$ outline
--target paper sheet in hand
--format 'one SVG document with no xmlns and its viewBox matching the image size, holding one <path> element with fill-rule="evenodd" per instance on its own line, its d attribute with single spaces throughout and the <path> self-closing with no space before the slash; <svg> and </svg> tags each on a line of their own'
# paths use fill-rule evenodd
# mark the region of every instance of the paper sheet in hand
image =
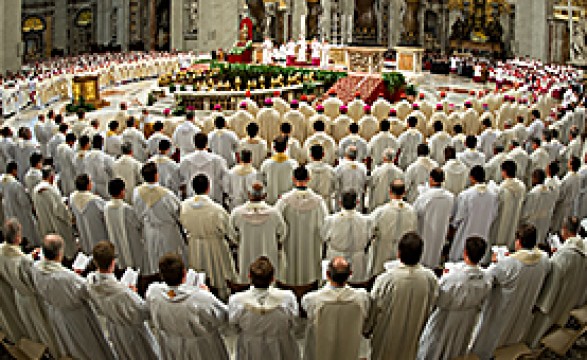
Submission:
<svg viewBox="0 0 587 360">
<path fill-rule="evenodd" d="M 187 271 L 186 278 L 186 285 L 195 286 L 205 285 L 205 280 L 206 276 L 205 273 L 199 273 L 193 270 L 194 269 L 190 269 Z"/>
<path fill-rule="evenodd" d="M 86 269 L 91 259 L 91 257 L 86 255 L 81 252 L 79 252 L 77 256 L 72 265 L 72 269 L 82 271 Z"/>
<path fill-rule="evenodd" d="M 136 287 L 138 282 L 139 271 L 136 271 L 131 268 L 127 268 L 120 280 L 121 283 L 127 286 L 132 286 Z"/>
<path fill-rule="evenodd" d="M 322 268 L 322 278 L 323 280 L 327 280 L 327 274 L 328 266 L 330 262 L 329 260 L 323 260 L 321 264 Z"/>
<path fill-rule="evenodd" d="M 400 260 L 393 260 L 384 263 L 384 269 L 387 271 L 397 267 L 401 264 Z"/>
</svg>

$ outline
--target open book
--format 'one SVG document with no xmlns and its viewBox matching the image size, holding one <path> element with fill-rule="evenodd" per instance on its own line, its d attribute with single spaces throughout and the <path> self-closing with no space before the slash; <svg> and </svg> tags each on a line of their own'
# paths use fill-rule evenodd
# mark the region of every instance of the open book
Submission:
<svg viewBox="0 0 587 360">
<path fill-rule="evenodd" d="M 131 286 L 136 287 L 138 282 L 138 278 L 140 271 L 140 269 L 136 271 L 129 267 L 130 268 L 127 268 L 120 280 L 121 283 L 129 287 Z"/>
<path fill-rule="evenodd" d="M 191 286 L 196 286 L 205 285 L 206 274 L 202 272 L 197 272 L 192 269 L 187 270 L 186 279 L 186 283 L 184 284 Z"/>
<path fill-rule="evenodd" d="M 84 271 L 87 267 L 89 263 L 91 260 L 91 256 L 88 256 L 81 252 L 79 252 L 72 265 L 73 270 L 76 271 Z"/>
</svg>

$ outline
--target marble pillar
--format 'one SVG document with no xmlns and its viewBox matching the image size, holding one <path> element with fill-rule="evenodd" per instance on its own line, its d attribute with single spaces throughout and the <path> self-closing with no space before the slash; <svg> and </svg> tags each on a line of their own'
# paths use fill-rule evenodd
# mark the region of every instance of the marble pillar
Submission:
<svg viewBox="0 0 587 360">
<path fill-rule="evenodd" d="M 516 56 L 527 56 L 539 59 L 543 61 L 547 61 L 549 44 L 548 40 L 548 28 L 547 19 L 549 15 L 551 6 L 548 1 L 522 0 L 517 0 L 515 7 L 516 14 L 515 45 L 514 51 Z"/>
<path fill-rule="evenodd" d="M 291 28 L 292 32 L 291 35 L 294 39 L 298 39 L 300 36 L 305 35 L 305 20 L 308 13 L 307 3 L 306 0 L 294 0 L 291 8 Z M 302 26 L 302 22 L 304 23 Z"/>
<path fill-rule="evenodd" d="M 331 23 L 332 15 L 332 7 L 331 0 L 321 0 L 322 14 L 320 18 L 319 25 L 321 38 L 322 40 L 326 39 L 331 40 L 331 31 L 332 21 Z"/>
<path fill-rule="evenodd" d="M 402 45 L 417 45 L 420 40 L 420 0 L 406 0 L 405 14 L 403 19 L 404 23 L 404 32 L 402 38 Z"/>
<path fill-rule="evenodd" d="M 21 41 L 21 13 L 22 9 L 21 0 L 2 0 L 0 3 L 0 74 L 3 74 L 7 71 L 15 71 L 20 70 L 23 45 Z"/>
<path fill-rule="evenodd" d="M 67 0 L 55 0 L 54 21 L 55 26 L 54 27 L 53 48 L 58 49 L 63 49 L 67 55 L 69 53 L 68 44 L 69 41 L 67 32 L 69 20 L 67 16 Z"/>
</svg>

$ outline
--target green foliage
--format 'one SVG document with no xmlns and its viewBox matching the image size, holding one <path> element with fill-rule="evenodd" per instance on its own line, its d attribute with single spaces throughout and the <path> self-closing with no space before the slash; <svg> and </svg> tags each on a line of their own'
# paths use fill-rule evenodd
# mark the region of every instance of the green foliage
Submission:
<svg viewBox="0 0 587 360">
<path fill-rule="evenodd" d="M 172 114 L 174 116 L 182 116 L 186 115 L 186 107 L 182 105 L 180 105 L 173 109 Z"/>
<path fill-rule="evenodd" d="M 97 109 L 96 108 L 93 104 L 85 102 L 85 98 L 81 95 L 76 103 L 75 101 L 66 105 L 66 110 L 67 114 L 76 113 L 80 111 L 87 112 L 94 111 Z"/>
<path fill-rule="evenodd" d="M 181 91 L 186 91 L 186 86 L 182 84 L 179 89 Z"/>
<path fill-rule="evenodd" d="M 400 90 L 406 85 L 406 81 L 404 75 L 401 73 L 395 72 L 391 72 L 389 73 L 384 73 L 382 76 L 383 80 L 387 87 L 390 93 L 394 93 Z"/>
<path fill-rule="evenodd" d="M 413 84 L 408 84 L 405 91 L 406 95 L 412 96 L 416 96 L 417 94 L 417 89 L 415 85 Z"/>
<path fill-rule="evenodd" d="M 156 101 L 156 97 L 151 93 L 148 94 L 147 102 L 147 106 L 152 106 L 154 105 Z"/>
<path fill-rule="evenodd" d="M 171 83 L 173 84 L 170 84 L 169 89 L 170 93 L 174 93 L 177 89 L 175 84 Z"/>
</svg>

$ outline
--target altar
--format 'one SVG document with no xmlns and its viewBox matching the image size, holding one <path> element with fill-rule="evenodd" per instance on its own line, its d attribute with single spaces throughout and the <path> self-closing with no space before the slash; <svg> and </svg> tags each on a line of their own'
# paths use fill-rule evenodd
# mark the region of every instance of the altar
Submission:
<svg viewBox="0 0 587 360">
<path fill-rule="evenodd" d="M 422 61 L 424 50 L 423 48 L 411 47 L 395 47 L 394 49 L 397 54 L 396 58 L 397 68 L 398 71 L 407 71 L 416 73 L 420 73 L 422 70 Z"/>
<path fill-rule="evenodd" d="M 347 46 L 341 47 L 333 47 L 330 51 L 330 56 L 335 66 L 342 66 L 352 72 L 378 73 L 382 71 L 387 49 L 382 47 L 369 47 Z"/>
</svg>

